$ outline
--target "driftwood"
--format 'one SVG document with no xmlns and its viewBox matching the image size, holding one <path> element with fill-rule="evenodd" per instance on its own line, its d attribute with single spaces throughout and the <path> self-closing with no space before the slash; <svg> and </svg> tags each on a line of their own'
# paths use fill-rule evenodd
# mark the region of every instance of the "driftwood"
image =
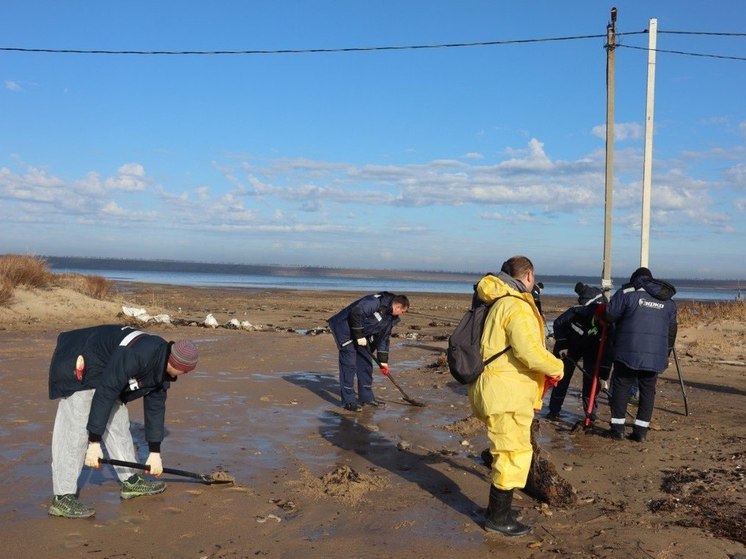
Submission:
<svg viewBox="0 0 746 559">
<path fill-rule="evenodd" d="M 539 427 L 538 422 L 534 420 L 531 427 L 531 440 L 533 451 L 532 462 L 524 492 L 536 499 L 552 506 L 563 507 L 571 506 L 577 504 L 577 496 L 575 490 L 569 482 L 560 475 L 552 462 L 544 456 L 542 450 L 537 443 Z"/>
</svg>

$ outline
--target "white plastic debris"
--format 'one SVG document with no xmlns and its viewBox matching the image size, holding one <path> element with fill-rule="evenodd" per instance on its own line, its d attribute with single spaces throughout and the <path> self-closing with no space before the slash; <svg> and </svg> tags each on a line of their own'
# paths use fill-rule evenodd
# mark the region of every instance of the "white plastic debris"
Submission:
<svg viewBox="0 0 746 559">
<path fill-rule="evenodd" d="M 122 311 L 125 316 L 133 317 L 137 317 L 144 314 L 147 314 L 145 309 L 143 308 L 130 307 L 122 306 Z"/>
<path fill-rule="evenodd" d="M 215 318 L 211 313 L 209 314 L 208 314 L 204 322 L 205 327 L 217 328 L 219 324 Z"/>
<path fill-rule="evenodd" d="M 171 324 L 171 319 L 169 315 L 167 314 L 159 314 L 153 317 L 152 316 L 152 321 L 156 323 L 167 324 Z"/>
<path fill-rule="evenodd" d="M 254 328 L 252 324 L 252 323 L 247 320 L 245 320 L 240 322 L 240 328 L 244 330 L 253 330 Z"/>
<path fill-rule="evenodd" d="M 227 324 L 226 326 L 230 328 L 236 329 L 240 329 L 241 327 L 241 323 L 238 319 L 234 318 L 232 318 Z"/>
</svg>

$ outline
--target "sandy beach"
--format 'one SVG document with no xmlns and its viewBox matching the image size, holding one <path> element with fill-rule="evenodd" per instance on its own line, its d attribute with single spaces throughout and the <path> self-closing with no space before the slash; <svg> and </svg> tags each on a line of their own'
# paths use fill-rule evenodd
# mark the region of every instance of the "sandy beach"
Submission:
<svg viewBox="0 0 746 559">
<path fill-rule="evenodd" d="M 383 375 L 375 378 L 374 391 L 388 406 L 355 414 L 339 407 L 336 349 L 324 321 L 362 293 L 195 288 L 132 283 L 113 301 L 95 301 L 66 289 L 18 290 L 10 307 L 0 309 L 0 435 L 1 447 L 0 537 L 6 557 L 126 558 L 363 557 L 443 558 L 467 554 L 522 559 L 547 557 L 693 559 L 746 557 L 746 497 L 744 471 L 746 456 L 746 324 L 735 319 L 680 327 L 677 347 L 690 410 L 687 417 L 676 367 L 670 367 L 660 378 L 651 434 L 645 444 L 602 438 L 609 416 L 603 395 L 598 430 L 572 430 L 582 416 L 579 398 L 581 374 L 576 371 L 560 422 L 548 422 L 538 415 L 542 451 L 577 491 L 578 504 L 569 508 L 554 508 L 518 492 L 515 503 L 534 532 L 520 539 L 488 534 L 480 527 L 490 479 L 478 455 L 488 442 L 480 424 L 471 418 L 464 387 L 453 381 L 442 360 L 446 338 L 470 302 L 465 295 L 417 294 L 391 342 L 391 371 L 404 390 L 427 407 L 409 406 Z M 121 501 L 112 468 L 83 469 L 80 500 L 96 508 L 96 517 L 84 521 L 47 517 L 51 495 L 50 442 L 56 404 L 47 398 L 47 369 L 58 332 L 95 324 L 123 322 L 122 304 L 177 318 L 180 325 L 149 325 L 144 328 L 167 339 L 193 339 L 201 353 L 198 370 L 176 382 L 168 393 L 164 466 L 201 473 L 225 471 L 236 479 L 235 486 L 206 485 L 192 479 L 164 474 L 169 489 L 154 497 Z M 129 406 L 136 441 L 144 458 L 142 407 L 139 401 Z M 255 325 L 252 331 L 201 326 L 211 312 L 221 325 L 233 318 Z M 573 302 L 570 298 L 545 300 L 544 311 L 550 320 Z"/>
</svg>

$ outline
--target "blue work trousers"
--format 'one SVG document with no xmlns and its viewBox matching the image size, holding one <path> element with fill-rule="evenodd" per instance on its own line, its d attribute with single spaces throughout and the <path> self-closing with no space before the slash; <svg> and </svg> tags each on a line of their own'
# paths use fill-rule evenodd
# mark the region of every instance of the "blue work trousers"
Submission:
<svg viewBox="0 0 746 559">
<path fill-rule="evenodd" d="M 354 381 L 357 376 L 358 394 L 360 403 L 365 403 L 374 400 L 372 388 L 372 358 L 366 354 L 367 350 L 363 348 L 359 348 L 353 343 L 348 343 L 339 350 L 339 367 L 341 398 L 343 405 L 350 404 L 356 402 L 354 387 Z"/>
</svg>

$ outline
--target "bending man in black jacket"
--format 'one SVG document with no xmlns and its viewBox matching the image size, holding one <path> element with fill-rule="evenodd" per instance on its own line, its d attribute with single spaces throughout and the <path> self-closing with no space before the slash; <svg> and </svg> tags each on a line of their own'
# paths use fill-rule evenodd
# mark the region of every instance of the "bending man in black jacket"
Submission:
<svg viewBox="0 0 746 559">
<path fill-rule="evenodd" d="M 126 326 L 106 325 L 60 333 L 50 366 L 49 379 L 49 399 L 60 399 L 55 420 L 52 442 L 52 472 L 54 496 L 49 515 L 83 519 L 96 513 L 77 499 L 77 480 L 84 464 L 97 469 L 103 454 L 101 443 L 105 444 L 109 455 L 114 459 L 135 462 L 136 458 L 126 403 L 143 397 L 145 435 L 149 450 L 147 461 L 152 475 L 160 475 L 163 470 L 159 449 L 164 436 L 165 405 L 169 384 L 196 367 L 198 355 L 197 347 L 190 341 L 168 342 L 162 338 Z M 117 475 L 122 483 L 120 495 L 123 499 L 156 494 L 166 490 L 165 482 L 150 480 L 128 468 L 116 467 Z"/>
<path fill-rule="evenodd" d="M 382 406 L 383 402 L 376 400 L 372 390 L 372 360 L 368 351 L 377 351 L 377 357 L 384 375 L 388 372 L 389 340 L 393 327 L 400 321 L 399 317 L 409 309 L 409 299 L 404 295 L 395 295 L 387 291 L 361 298 L 327 320 L 339 351 L 339 366 L 341 399 L 344 408 L 350 411 L 361 411 L 363 405 Z M 354 382 L 356 375 L 358 382 L 358 395 L 360 402 L 355 399 Z"/>
<path fill-rule="evenodd" d="M 606 302 L 600 288 L 578 282 L 575 287 L 575 291 L 578 295 L 578 305 L 569 308 L 553 321 L 553 329 L 555 341 L 553 351 L 554 355 L 564 360 L 564 377 L 552 390 L 546 419 L 558 420 L 575 369 L 581 360 L 583 370 L 582 391 L 583 411 L 588 412 L 593 377 L 597 364 L 600 341 L 600 329 L 595 317 L 597 306 Z M 608 379 L 611 367 L 611 352 L 607 350 L 602 357 L 600 368 L 600 379 L 604 381 Z M 595 422 L 597 405 L 594 401 L 594 408 L 590 414 L 590 420 Z M 609 342 L 607 348 L 611 346 Z"/>
</svg>

